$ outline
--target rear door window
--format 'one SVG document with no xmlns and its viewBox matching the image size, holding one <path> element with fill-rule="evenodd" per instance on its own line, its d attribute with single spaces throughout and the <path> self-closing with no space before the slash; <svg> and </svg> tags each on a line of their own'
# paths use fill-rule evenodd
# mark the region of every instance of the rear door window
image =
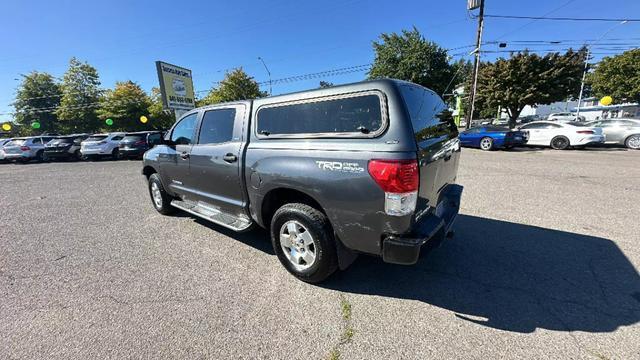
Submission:
<svg viewBox="0 0 640 360">
<path fill-rule="evenodd" d="M 384 122 L 381 101 L 381 95 L 371 92 L 367 94 L 353 94 L 329 97 L 329 98 L 278 105 L 270 105 L 259 109 L 257 113 L 257 129 L 259 136 L 288 135 L 296 135 L 302 137 L 306 135 L 317 136 L 327 135 L 329 137 L 338 135 L 355 136 L 370 134 L 375 135 L 383 130 Z"/>
<path fill-rule="evenodd" d="M 236 113 L 236 109 L 217 109 L 206 111 L 201 122 L 198 144 L 217 144 L 231 141 L 233 137 L 233 132 Z"/>
<path fill-rule="evenodd" d="M 86 141 L 91 142 L 96 142 L 104 140 L 109 136 L 103 135 L 99 135 L 97 136 L 91 136 L 86 139 Z"/>
</svg>

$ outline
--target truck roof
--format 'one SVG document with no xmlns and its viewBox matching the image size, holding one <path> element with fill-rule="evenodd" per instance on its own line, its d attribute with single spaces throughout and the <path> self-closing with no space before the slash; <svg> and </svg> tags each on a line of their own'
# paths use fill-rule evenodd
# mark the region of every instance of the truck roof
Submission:
<svg viewBox="0 0 640 360">
<path fill-rule="evenodd" d="M 395 79 L 383 78 L 332 86 L 327 88 L 320 88 L 305 90 L 261 98 L 221 103 L 203 106 L 192 110 L 190 112 L 203 109 L 212 108 L 234 104 L 245 104 L 249 105 L 253 102 L 259 104 L 274 103 L 292 100 L 296 98 L 302 98 L 317 97 L 339 93 L 373 90 L 381 90 L 385 92 L 393 91 L 390 89 L 395 89 L 397 85 L 404 84 L 421 86 L 407 81 Z"/>
</svg>

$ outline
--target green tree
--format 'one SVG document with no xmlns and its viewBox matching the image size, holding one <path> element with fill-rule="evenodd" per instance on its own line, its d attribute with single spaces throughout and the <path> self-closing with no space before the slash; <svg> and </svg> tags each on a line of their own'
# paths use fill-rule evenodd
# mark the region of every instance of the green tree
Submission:
<svg viewBox="0 0 640 360">
<path fill-rule="evenodd" d="M 449 62 L 447 50 L 432 42 L 425 39 L 415 27 L 411 31 L 403 30 L 401 34 L 394 33 L 388 34 L 384 33 L 380 35 L 380 42 L 372 42 L 375 53 L 375 60 L 368 74 L 369 79 L 387 77 L 409 81 L 429 88 L 441 95 L 451 80 L 455 70 Z"/>
<path fill-rule="evenodd" d="M 61 91 L 60 87 L 55 81 L 54 77 L 47 73 L 34 71 L 27 75 L 22 75 L 22 80 L 17 90 L 16 98 L 13 104 L 15 111 L 15 121 L 19 126 L 23 135 L 30 135 L 39 134 L 45 132 L 54 132 L 58 130 L 58 119 L 55 112 L 60 103 Z M 31 126 L 35 123 L 39 124 L 39 129 Z"/>
<path fill-rule="evenodd" d="M 87 63 L 82 63 L 74 57 L 70 61 L 68 69 L 63 78 L 62 89 L 62 96 L 59 108 L 56 113 L 60 122 L 61 128 L 66 132 L 91 132 L 99 129 L 100 125 L 96 110 L 101 93 L 99 87 L 100 83 L 98 74 L 96 69 Z"/>
<path fill-rule="evenodd" d="M 171 111 L 165 111 L 163 107 L 160 89 L 157 87 L 153 87 L 151 93 L 150 100 L 151 102 L 148 108 L 149 117 L 149 121 L 151 128 L 159 130 L 169 129 L 175 122 L 175 114 Z"/>
<path fill-rule="evenodd" d="M 144 116 L 148 117 L 148 112 L 151 105 L 151 101 L 149 97 L 139 85 L 131 81 L 117 82 L 113 90 L 107 90 L 100 101 L 100 107 L 97 112 L 102 123 L 109 118 L 113 120 L 114 125 L 108 127 L 108 130 L 137 131 L 151 128 L 150 122 L 144 123 L 140 122 L 140 117 Z"/>
<path fill-rule="evenodd" d="M 596 97 L 611 96 L 616 103 L 626 102 L 640 102 L 640 49 L 633 49 L 612 57 L 606 57 L 602 59 L 594 71 L 589 77 L 589 82 L 593 93 Z"/>
<path fill-rule="evenodd" d="M 218 87 L 213 87 L 207 95 L 202 99 L 198 101 L 198 106 L 202 106 L 212 104 L 231 101 L 253 99 L 268 96 L 266 92 L 260 91 L 259 84 L 241 68 L 237 68 L 232 71 L 225 74 L 225 78 L 218 84 Z"/>
<path fill-rule="evenodd" d="M 552 53 L 542 56 L 525 51 L 514 54 L 509 59 L 501 58 L 494 63 L 484 63 L 479 74 L 477 98 L 478 102 L 490 108 L 496 108 L 500 106 L 507 111 L 510 118 L 510 127 L 515 127 L 515 121 L 519 116 L 523 108 L 527 105 L 549 104 L 556 101 L 564 100 L 570 97 L 576 97 L 579 91 L 584 63 L 585 49 L 578 51 L 569 50 L 566 54 Z"/>
</svg>

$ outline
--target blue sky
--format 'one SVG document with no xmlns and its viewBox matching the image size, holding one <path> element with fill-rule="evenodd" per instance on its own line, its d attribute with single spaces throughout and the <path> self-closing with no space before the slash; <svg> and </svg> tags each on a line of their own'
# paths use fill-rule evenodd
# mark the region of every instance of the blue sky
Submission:
<svg viewBox="0 0 640 360">
<path fill-rule="evenodd" d="M 149 91 L 158 82 L 154 61 L 161 60 L 192 69 L 196 90 L 205 90 L 224 76 L 225 69 L 241 66 L 259 82 L 269 79 L 257 57 L 261 56 L 267 63 L 274 79 L 370 63 L 374 59 L 371 44 L 381 32 L 395 32 L 415 26 L 428 38 L 449 49 L 474 44 L 476 20 L 470 19 L 465 9 L 466 0 L 433 1 L 429 0 L 383 1 L 376 0 L 308 1 L 281 0 L 261 1 L 130 1 L 29 1 L 6 1 L 0 14 L 2 45 L 0 59 L 0 113 L 10 112 L 19 76 L 34 70 L 45 71 L 59 77 L 63 75 L 70 57 L 74 56 L 93 65 L 98 69 L 103 87 L 112 87 L 116 81 L 133 80 Z M 537 45 L 538 49 L 563 48 L 599 37 L 615 24 L 599 22 L 565 22 L 487 19 L 484 41 L 500 40 L 509 42 L 508 49 L 523 49 L 523 45 L 511 41 L 536 40 L 580 40 L 566 45 Z M 640 17 L 640 1 L 624 0 L 597 1 L 593 0 L 540 0 L 534 1 L 486 0 L 486 13 L 535 16 L 612 17 Z M 357 73 L 273 85 L 274 94 L 283 93 L 316 87 L 321 79 L 338 84 L 362 80 L 366 73 Z M 640 23 L 628 23 L 615 28 L 607 37 L 619 39 L 626 47 L 640 44 Z M 595 51 L 598 58 L 616 49 Z M 498 50 L 497 45 L 486 45 L 485 50 Z M 0 115 L 0 122 L 10 120 L 10 115 Z M 451 54 L 457 54 L 471 49 L 451 50 Z M 484 58 L 493 58 L 499 54 L 487 53 Z"/>
</svg>

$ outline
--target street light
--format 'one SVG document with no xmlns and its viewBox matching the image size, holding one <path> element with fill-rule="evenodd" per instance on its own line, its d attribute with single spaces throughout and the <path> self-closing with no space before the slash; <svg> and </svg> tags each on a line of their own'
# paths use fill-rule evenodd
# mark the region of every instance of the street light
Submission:
<svg viewBox="0 0 640 360">
<path fill-rule="evenodd" d="M 266 72 L 267 71 L 269 78 L 269 94 L 271 97 L 272 93 L 272 85 L 271 74 L 266 64 L 262 58 L 260 57 L 257 58 L 262 62 L 262 63 L 265 68 Z"/>
<path fill-rule="evenodd" d="M 578 103 L 577 104 L 576 119 L 579 119 L 580 111 L 586 76 L 588 69 L 588 62 L 591 50 L 591 47 L 600 41 L 613 30 L 617 27 L 621 25 L 626 24 L 628 20 L 623 21 L 614 25 L 601 35 L 597 40 L 590 44 L 586 46 L 587 49 L 584 68 L 579 95 Z"/>
</svg>

